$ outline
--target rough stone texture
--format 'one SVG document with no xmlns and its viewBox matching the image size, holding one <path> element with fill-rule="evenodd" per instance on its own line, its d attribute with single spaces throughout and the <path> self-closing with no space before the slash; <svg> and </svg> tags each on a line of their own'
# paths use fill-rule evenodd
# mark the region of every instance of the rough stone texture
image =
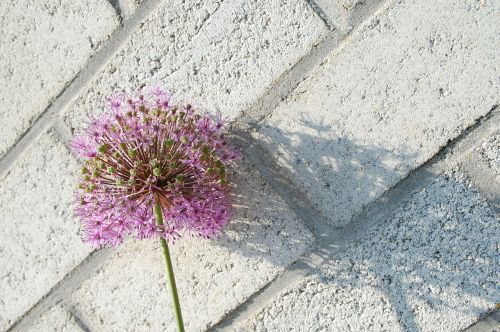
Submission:
<svg viewBox="0 0 500 332">
<path fill-rule="evenodd" d="M 498 239 L 500 235 L 499 221 L 480 195 L 457 174 L 456 176 L 442 176 L 402 205 L 391 217 L 363 239 L 352 243 L 314 274 L 285 291 L 277 299 L 249 321 L 251 330 L 287 331 L 291 330 L 302 331 L 308 330 L 321 331 L 457 331 L 467 327 L 487 312 L 493 309 L 500 296 L 500 288 L 498 284 L 499 252 Z"/>
<path fill-rule="evenodd" d="M 47 0 L 39 1 L 17 0 L 2 0 L 0 4 L 0 74 L 2 81 L 0 88 L 0 116 L 5 125 L 0 136 L 0 158 L 27 129 L 35 118 L 39 116 L 83 66 L 89 58 L 118 25 L 118 21 L 113 9 L 106 1 L 92 0 L 83 2 L 67 0 Z"/>
<path fill-rule="evenodd" d="M 497 131 L 487 140 L 481 144 L 480 148 L 478 149 L 481 157 L 484 161 L 486 161 L 493 173 L 495 174 L 498 181 L 500 184 L 500 131 Z"/>
<path fill-rule="evenodd" d="M 118 12 L 126 22 L 137 10 L 148 17 L 129 35 L 120 37 L 101 58 L 104 67 L 61 116 L 68 125 L 79 129 L 88 115 L 102 112 L 108 94 L 162 82 L 176 93 L 175 101 L 195 100 L 199 107 L 235 119 L 244 110 L 263 94 L 266 103 L 289 89 L 283 86 L 308 73 L 311 65 L 336 44 L 335 50 L 263 124 L 256 135 L 315 206 L 331 220 L 327 227 L 348 223 L 352 216 L 424 161 L 476 119 L 499 104 L 499 70 L 498 5 L 492 0 L 397 0 L 270 0 L 190 0 L 150 1 L 157 9 L 139 8 L 140 0 L 90 0 L 83 4 L 62 0 L 0 0 L 0 77 L 4 78 L 0 92 L 1 118 L 6 123 L 0 136 L 0 158 L 55 98 L 119 24 Z M 295 273 L 283 293 L 244 326 L 250 330 L 392 330 L 460 330 L 494 307 L 500 297 L 499 272 L 498 217 L 491 211 L 500 196 L 491 171 L 499 175 L 499 132 L 486 141 L 479 138 L 458 165 L 489 200 L 489 207 L 463 179 L 444 176 L 406 202 L 390 219 L 358 241 L 350 244 L 304 280 Z M 91 250 L 80 242 L 77 223 L 71 216 L 74 159 L 50 132 L 32 142 L 26 141 L 0 165 L 12 168 L 0 181 L 0 331 L 8 328 L 51 289 L 54 293 L 18 325 L 23 330 L 49 303 L 65 303 L 75 317 L 58 305 L 38 319 L 30 330 L 155 331 L 174 330 L 163 262 L 157 241 L 127 242 L 94 273 L 93 268 L 106 257 L 92 257 L 57 289 L 51 288 L 80 262 Z M 221 238 L 212 241 L 185 238 L 171 247 L 188 331 L 207 329 L 271 281 L 315 243 L 312 236 L 284 202 L 262 180 L 251 164 L 237 170 L 236 219 Z M 339 45 L 336 40 L 360 24 L 382 2 L 388 6 Z M 242 311 L 237 321 L 284 282 L 282 278 Z M 274 81 L 305 56 L 305 60 L 271 91 Z M 52 123 L 61 136 L 70 136 L 58 119 Z M 131 19 L 122 32 L 126 33 L 138 21 Z M 328 33 L 319 15 L 336 31 Z M 31 145 L 15 160 L 24 143 Z M 327 35 L 325 44 L 309 53 Z M 91 274 L 91 278 L 79 285 L 82 276 Z M 474 132 L 485 130 L 482 123 Z"/>
<path fill-rule="evenodd" d="M 426 160 L 480 116 L 488 112 L 499 100 L 500 73 L 498 60 L 500 41 L 495 28 L 500 22 L 491 2 L 417 0 L 393 3 L 389 9 L 373 19 L 361 29 L 344 48 L 334 54 L 305 81 L 264 122 L 257 136 L 277 157 L 278 161 L 298 187 L 306 192 L 312 201 L 335 226 L 348 223 L 352 216 Z"/>
<path fill-rule="evenodd" d="M 56 306 L 49 310 L 28 329 L 27 332 L 83 332 L 84 330 L 79 327 L 72 316 L 60 306 Z"/>
<path fill-rule="evenodd" d="M 342 33 L 348 33 L 361 22 L 367 15 L 373 11 L 373 7 L 383 1 L 377 0 L 371 0 L 367 1 L 359 0 L 316 0 L 314 1 L 320 9 L 319 11 L 324 18 L 331 24 L 333 29 L 340 31 Z"/>
<path fill-rule="evenodd" d="M 464 332 L 495 332 L 500 330 L 500 305 L 497 305 L 497 310 L 496 310 L 477 322 L 473 325 L 463 331 Z"/>
<path fill-rule="evenodd" d="M 235 193 L 235 215 L 231 224 L 223 235 L 214 240 L 184 239 L 171 246 L 173 262 L 187 331 L 203 330 L 212 325 L 275 277 L 280 272 L 306 250 L 313 241 L 312 237 L 286 205 L 263 181 L 250 165 L 238 169 L 234 181 L 237 186 Z M 175 331 L 175 326 L 167 289 L 163 258 L 157 241 L 137 241 L 128 243 L 116 252 L 102 268 L 76 291 L 72 298 L 76 306 L 98 329 L 108 331 Z"/>
<path fill-rule="evenodd" d="M 359 3 L 363 1 L 361 0 L 339 0 L 338 2 L 346 9 L 351 9 L 351 10 Z"/>
<path fill-rule="evenodd" d="M 35 303 L 82 260 L 90 251 L 89 247 L 81 243 L 78 233 L 79 227 L 77 222 L 73 220 L 70 205 L 73 199 L 73 179 L 76 162 L 70 155 L 66 148 L 50 134 L 45 134 L 24 153 L 8 173 L 0 179 L 0 220 L 2 224 L 0 235 L 0 316 L 0 330 L 4 330 Z"/>
<path fill-rule="evenodd" d="M 74 103 L 65 115 L 65 120 L 72 128 L 80 128 L 90 115 L 101 111 L 108 96 L 120 90 L 135 91 L 146 85 L 162 83 L 173 92 L 178 101 L 190 101 L 192 97 L 202 108 L 213 113 L 219 111 L 230 120 L 234 118 L 269 86 L 274 80 L 310 50 L 312 46 L 323 38 L 326 32 L 325 26 L 304 1 L 296 0 L 284 2 L 276 0 L 270 1 L 224 1 L 210 0 L 186 1 L 177 0 L 161 4 L 124 46 Z"/>
<path fill-rule="evenodd" d="M 120 14 L 124 20 L 126 20 L 133 16 L 135 12 L 139 7 L 141 4 L 143 0 L 111 0 L 111 4 L 112 3 L 117 7 Z"/>
</svg>

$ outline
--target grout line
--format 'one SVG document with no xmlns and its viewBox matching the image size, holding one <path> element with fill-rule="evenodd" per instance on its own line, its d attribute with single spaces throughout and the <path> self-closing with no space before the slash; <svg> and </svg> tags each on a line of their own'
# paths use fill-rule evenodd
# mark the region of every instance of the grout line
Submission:
<svg viewBox="0 0 500 332">
<path fill-rule="evenodd" d="M 387 211 L 393 209 L 402 202 L 401 197 L 406 193 L 420 191 L 426 183 L 449 168 L 451 164 L 456 164 L 463 159 L 476 146 L 478 141 L 486 138 L 493 129 L 498 128 L 500 121 L 500 108 L 495 104 L 486 114 L 478 118 L 453 139 L 448 140 L 447 144 L 439 149 L 432 157 L 412 171 L 396 184 L 387 190 L 377 199 L 363 208 L 360 213 L 353 215 L 350 223 L 339 227 L 332 227 L 326 220 L 322 213 L 316 209 L 308 197 L 286 176 L 288 172 L 278 165 L 271 152 L 261 145 L 249 132 L 256 129 L 257 125 L 253 127 L 240 129 L 237 125 L 232 127 L 233 138 L 241 145 L 245 158 L 249 159 L 271 186 L 289 206 L 305 223 L 308 228 L 321 243 L 329 243 L 339 241 L 339 237 L 344 238 L 350 234 L 362 232 L 368 223 L 377 216 L 386 216 Z M 492 192 L 484 194 L 497 200 L 492 200 L 493 204 L 498 203 L 497 188 L 493 188 L 483 181 Z M 355 220 L 363 220 L 363 222 L 352 222 Z"/>
<path fill-rule="evenodd" d="M 337 30 L 334 23 L 331 21 L 329 16 L 314 0 L 305 0 L 306 3 L 324 23 L 329 30 L 334 31 L 332 30 Z"/>
<path fill-rule="evenodd" d="M 245 300 L 242 304 L 232 311 L 216 324 L 206 330 L 209 331 L 241 331 L 245 330 L 241 323 L 245 322 L 247 318 L 249 318 L 258 313 L 258 309 L 262 308 L 262 303 L 267 303 L 269 299 L 277 297 L 284 288 L 294 285 L 308 275 L 308 266 L 301 260 L 297 261 L 287 268 L 286 273 L 278 276 L 266 284 L 265 286 Z"/>
<path fill-rule="evenodd" d="M 355 26 L 359 25 L 367 20 L 370 16 L 374 16 L 378 15 L 379 11 L 382 12 L 386 11 L 396 0 L 373 0 L 369 1 L 361 1 L 355 4 L 356 9 L 351 17 L 353 19 L 351 23 Z"/>
<path fill-rule="evenodd" d="M 353 216 L 351 222 L 343 227 L 331 229 L 329 236 L 320 238 L 322 247 L 326 248 L 332 245 L 332 243 L 346 243 L 359 238 L 367 234 L 382 222 L 389 218 L 393 211 L 414 194 L 425 188 L 429 183 L 464 159 L 470 151 L 480 139 L 488 135 L 489 129 L 500 121 L 500 113 L 494 105 L 487 114 L 478 118 L 455 138 L 448 141 L 447 145 L 438 150 L 433 156 L 417 168 L 412 171 L 395 185 L 386 191 L 377 199 L 369 204 L 359 213 Z M 329 248 L 329 253 L 333 253 L 332 248 Z"/>
<path fill-rule="evenodd" d="M 463 173 L 467 175 L 469 179 L 476 188 L 485 197 L 495 214 L 500 215 L 500 188 L 494 174 L 487 163 L 479 157 L 477 152 L 474 152 L 465 160 L 461 163 L 460 167 Z"/>
<path fill-rule="evenodd" d="M 49 116 L 44 114 L 37 118 L 34 123 L 20 138 L 5 154 L 1 160 L 0 158 L 0 177 L 8 173 L 10 168 L 16 160 L 31 144 L 33 142 L 49 128 L 50 122 Z"/>
<path fill-rule="evenodd" d="M 69 314 L 75 321 L 79 328 L 86 332 L 96 331 L 97 330 L 92 328 L 92 325 L 80 311 L 72 304 L 68 303 L 64 300 L 62 305 Z"/>
<path fill-rule="evenodd" d="M 338 0 L 306 0 L 319 16 L 324 20 L 327 25 L 334 27 L 343 34 L 347 34 L 366 20 L 370 16 L 376 16 L 377 11 L 381 8 L 385 7 L 396 0 L 381 0 L 359 1 L 355 3 L 353 7 L 350 8 Z"/>
<path fill-rule="evenodd" d="M 69 147 L 72 139 L 72 135 L 71 131 L 67 125 L 58 117 L 57 117 L 53 119 L 52 127 L 54 131 L 57 135 L 60 141 L 67 147 Z M 74 153 L 70 150 L 74 156 Z"/>
<path fill-rule="evenodd" d="M 497 129 L 500 123 L 500 108 L 498 104 L 494 104 L 487 113 L 479 117 L 456 137 L 448 140 L 448 144 L 440 149 L 441 152 L 446 149 L 451 150 L 446 160 L 442 160 L 438 166 L 443 169 L 447 167 L 447 163 L 457 163 L 463 156 L 463 154 L 468 153 L 476 147 L 479 141 L 486 138 L 493 130 Z M 476 129 L 481 128 L 481 131 Z"/>
<path fill-rule="evenodd" d="M 95 74 L 100 70 L 125 42 L 130 34 L 155 7 L 159 4 L 161 0 L 145 0 L 134 16 L 125 22 L 122 28 L 114 32 L 112 36 L 97 53 L 90 58 L 86 66 L 76 75 L 56 98 L 54 102 L 36 119 L 34 123 L 4 156 L 0 161 L 0 176 L 6 173 L 20 154 L 40 135 L 51 127 L 65 145 L 69 145 L 72 135 L 70 129 L 57 115 L 75 98 L 92 79 Z M 108 257 L 109 253 L 93 252 L 84 261 L 65 277 L 46 295 L 42 298 L 10 327 L 8 331 L 23 331 L 34 323 L 42 314 L 70 294 L 89 275 Z M 291 75 L 285 76 L 282 82 L 289 84 L 298 77 L 301 81 L 338 43 L 338 37 L 334 33 L 325 38 L 325 42 L 320 45 L 316 45 L 312 51 L 312 56 L 307 55 L 300 60 L 291 71 Z M 73 310 L 69 311 L 84 327 L 88 325 L 85 318 Z M 281 88 L 279 92 L 288 94 L 296 84 L 292 88 L 286 89 Z M 305 60 L 309 57 L 313 60 Z"/>
<path fill-rule="evenodd" d="M 480 153 L 477 149 L 481 147 L 481 143 L 488 139 L 494 132 L 500 128 L 500 110 L 498 110 L 498 105 L 494 105 L 491 111 L 492 116 L 487 126 L 483 126 L 481 134 L 476 134 L 474 139 L 470 140 L 470 144 L 461 148 L 468 150 L 468 154 L 460 162 L 459 169 L 466 174 L 472 183 L 483 195 L 489 203 L 493 210 L 498 215 L 500 215 L 500 187 L 496 184 L 497 180 L 493 170 L 483 158 L 481 158 Z"/>
<path fill-rule="evenodd" d="M 94 251 L 89 255 L 77 266 L 70 272 L 43 297 L 11 326 L 7 331 L 25 331 L 36 322 L 36 320 L 40 318 L 42 314 L 57 304 L 61 303 L 62 299 L 67 298 L 78 288 L 80 284 L 99 268 L 102 263 L 114 252 L 110 248 Z M 77 317 L 82 321 L 84 321 L 81 317 Z"/>
<path fill-rule="evenodd" d="M 87 65 L 56 98 L 55 102 L 48 107 L 35 123 L 7 153 L 0 163 L 0 175 L 6 172 L 15 160 L 33 140 L 52 124 L 55 131 L 63 141 L 68 142 L 71 137 L 71 131 L 56 115 L 73 100 L 93 77 L 125 42 L 130 34 L 140 23 L 159 4 L 161 0 L 145 0 L 134 16 L 124 24 L 122 28 L 115 32 L 105 45 L 88 61 Z M 278 78 L 277 83 L 269 88 L 262 97 L 243 113 L 237 122 L 246 122 L 259 121 L 272 112 L 281 101 L 320 64 L 328 54 L 342 43 L 343 36 L 337 31 L 332 31 L 305 56 L 300 59 L 293 67 Z M 355 219 L 358 221 L 368 217 L 378 221 L 384 218 L 398 202 L 403 200 L 440 173 L 433 169 L 439 156 L 446 154 L 450 150 L 444 149 L 394 187 L 389 190 L 366 209 Z M 23 330 L 30 325 L 45 311 L 66 295 L 70 295 L 73 290 L 109 256 L 109 251 L 102 253 L 92 253 L 78 266 L 22 317 L 15 324 L 10 330 Z M 252 296 L 213 327 L 223 328 L 251 312 L 258 310 L 267 299 L 272 299 L 289 283 L 300 279 L 311 266 L 310 260 L 315 262 L 314 266 L 322 261 L 316 257 L 312 259 L 313 252 L 291 265 L 285 272 Z M 302 199 L 304 195 L 291 185 L 290 181 L 275 166 L 268 167 L 268 159 L 263 156 L 268 153 L 255 145 L 250 138 L 250 151 L 257 151 L 254 158 L 266 162 L 256 162 L 257 169 L 266 174 L 266 178 L 282 197 L 290 197 L 287 201 L 298 213 L 303 220 L 308 220 L 320 212 L 315 211 L 310 202 Z M 314 234 L 320 234 L 320 243 L 331 250 L 332 242 L 346 242 L 351 238 L 361 236 L 366 232 L 366 225 L 359 222 L 338 229 L 324 229 L 317 225 L 313 225 Z M 331 25 L 313 8 L 316 13 L 331 30 Z M 86 326 L 86 322 L 77 313 L 70 311 Z M 309 6 L 316 5 L 312 0 L 307 0 Z M 375 218 L 369 211 L 378 213 Z M 280 175 L 276 184 L 276 174 Z M 297 206 L 296 201 L 302 203 Z M 374 225 L 379 223 L 370 221 Z"/>
<path fill-rule="evenodd" d="M 123 24 L 124 18 L 123 19 L 123 14 L 122 5 L 120 0 L 106 0 L 113 8 L 115 12 L 116 15 L 118 16 L 120 24 Z"/>
<path fill-rule="evenodd" d="M 278 166 L 275 160 L 266 149 L 261 146 L 250 134 L 251 128 L 246 127 L 242 129 L 242 125 L 236 125 L 231 127 L 230 132 L 230 136 L 236 145 L 240 147 L 245 159 L 249 160 L 270 186 L 285 202 L 298 217 L 304 221 L 314 220 L 314 222 L 304 222 L 305 225 L 317 239 L 324 237 L 328 232 L 327 222 L 323 215 L 314 206 L 306 195 L 299 189 L 294 184 L 285 174 L 287 173 Z"/>
<path fill-rule="evenodd" d="M 6 153 L 0 161 L 0 177 L 7 172 L 17 158 L 32 142 L 50 126 L 54 118 L 70 103 L 104 66 L 128 39 L 129 36 L 156 7 L 162 0 L 144 0 L 132 18 L 124 22 L 123 26 L 115 31 L 104 45 L 90 58 L 85 66 L 68 84 L 55 98 L 54 100 L 34 122 L 34 123 Z"/>
<path fill-rule="evenodd" d="M 343 36 L 337 31 L 330 31 L 322 41 L 312 47 L 309 53 L 304 56 L 299 60 L 290 68 L 283 73 L 273 83 L 258 99 L 245 109 L 235 122 L 240 123 L 248 123 L 259 122 L 273 111 L 300 83 L 306 79 L 315 68 L 319 66 L 332 51 L 341 44 Z"/>
<path fill-rule="evenodd" d="M 265 179 L 287 203 L 294 212 L 298 214 L 318 239 L 316 246 L 310 251 L 303 255 L 280 275 L 238 307 L 232 311 L 213 326 L 212 330 L 231 330 L 230 325 L 235 324 L 243 324 L 268 304 L 282 291 L 298 278 L 307 276 L 322 264 L 333 256 L 341 253 L 347 243 L 365 236 L 377 226 L 388 219 L 395 209 L 413 195 L 465 157 L 468 152 L 477 144 L 479 138 L 486 136 L 491 128 L 495 128 L 500 120 L 500 112 L 495 104 L 487 114 L 479 118 L 459 135 L 442 148 L 431 158 L 419 167 L 411 172 L 397 184 L 388 190 L 379 198 L 367 205 L 362 212 L 352 218 L 352 222 L 343 227 L 335 228 L 330 227 L 327 232 L 323 233 L 324 229 L 315 224 L 316 215 L 303 216 L 314 210 L 308 200 L 303 201 L 303 193 L 296 191 L 280 178 L 276 181 L 276 176 L 284 173 L 270 163 L 271 157 L 260 148 L 255 149 L 252 145 L 259 147 L 247 133 L 244 138 L 236 137 L 241 142 L 250 148 L 251 160 L 262 174 Z M 299 205 L 295 204 L 296 200 L 302 203 Z M 288 195 L 298 196 L 289 198 Z"/>
<path fill-rule="evenodd" d="M 488 313 L 470 326 L 463 330 L 463 332 L 491 332 L 500 331 L 500 307 L 497 303 L 497 308 Z"/>
<path fill-rule="evenodd" d="M 57 116 L 84 88 L 122 46 L 136 29 L 162 1 L 160 0 L 144 0 L 133 16 L 114 32 L 104 45 L 90 58 L 82 70 L 74 77 L 40 116 L 35 120 L 33 124 L 6 153 L 0 161 L 0 176 L 6 174 L 19 156 L 42 134 L 52 126 L 55 132 L 64 144 L 68 145 L 71 135 L 69 128 Z M 110 250 L 101 249 L 90 254 L 58 283 L 44 296 L 18 319 L 7 331 L 24 331 L 36 321 L 42 314 L 68 296 L 101 265 L 104 260 L 111 254 Z M 83 323 L 85 319 L 72 313 L 77 318 L 77 322 Z"/>
<path fill-rule="evenodd" d="M 338 29 L 334 29 L 329 31 L 323 40 L 313 47 L 310 52 L 297 61 L 291 68 L 282 73 L 264 93 L 259 98 L 243 111 L 241 115 L 232 123 L 245 123 L 249 124 L 261 122 L 265 117 L 269 116 L 280 103 L 288 97 L 293 90 L 301 83 L 319 66 L 328 60 L 328 56 L 332 57 L 343 50 L 351 41 L 353 36 L 361 32 L 366 25 L 370 23 L 371 18 L 381 14 L 388 9 L 395 0 L 376 0 L 368 5 L 361 6 L 359 19 L 354 22 L 355 26 L 351 28 L 348 32 L 343 32 Z M 321 19 L 321 15 L 313 7 L 313 1 L 306 0 L 311 7 Z"/>
</svg>

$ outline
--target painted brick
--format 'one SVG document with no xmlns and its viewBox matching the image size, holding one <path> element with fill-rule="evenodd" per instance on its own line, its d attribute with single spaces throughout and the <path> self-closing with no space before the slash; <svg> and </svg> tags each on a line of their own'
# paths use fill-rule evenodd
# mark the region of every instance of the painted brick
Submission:
<svg viewBox="0 0 500 332">
<path fill-rule="evenodd" d="M 235 211 L 234 219 L 224 234 L 215 240 L 188 238 L 177 242 L 171 249 L 186 329 L 190 331 L 201 331 L 214 324 L 274 278 L 310 247 L 313 238 L 285 203 L 281 200 L 249 165 L 244 165 L 237 169 L 234 179 L 237 186 L 234 199 Z M 79 311 L 97 328 L 107 331 L 176 331 L 166 280 L 163 258 L 157 241 L 138 241 L 128 243 L 118 250 L 96 274 L 82 284 L 81 288 L 74 293 L 73 300 Z"/>
<path fill-rule="evenodd" d="M 212 113 L 219 112 L 230 120 L 235 118 L 271 85 L 273 81 L 294 64 L 325 36 L 327 30 L 322 22 L 304 1 L 296 0 L 284 2 L 275 0 L 271 1 L 182 1 L 164 2 L 143 24 L 75 102 L 71 105 L 63 116 L 71 128 L 80 128 L 90 115 L 101 111 L 107 97 L 118 91 L 135 91 L 146 85 L 162 83 L 174 93 L 177 101 L 188 101 Z"/>
<path fill-rule="evenodd" d="M 118 20 L 111 5 L 106 1 L 98 0 L 91 0 L 83 2 L 66 0 L 43 0 L 39 1 L 17 0 L 5 0 L 0 3 L 0 54 L 0 76 L 3 82 L 0 86 L 0 116 L 4 124 L 0 138 L 0 157 L 11 147 L 83 67 L 90 57 L 118 26 Z"/>
<path fill-rule="evenodd" d="M 497 217 L 484 200 L 460 173 L 440 177 L 423 190 L 412 197 L 393 213 L 391 217 L 364 238 L 351 243 L 342 251 L 312 275 L 291 286 L 248 322 L 247 328 L 254 331 L 325 330 L 358 331 L 386 330 L 393 331 L 461 331 L 496 307 L 500 293 L 498 282 L 498 240 L 500 233 Z"/>
<path fill-rule="evenodd" d="M 49 133 L 42 136 L 18 159 L 9 172 L 0 179 L 0 218 L 2 225 L 0 237 L 0 295 L 0 329 L 4 330 L 14 323 L 16 319 L 32 306 L 90 253 L 90 248 L 82 243 L 78 234 L 79 225 L 72 216 L 71 204 L 73 200 L 74 174 L 77 164 L 62 143 Z"/>
<path fill-rule="evenodd" d="M 78 325 L 73 317 L 61 306 L 56 306 L 51 309 L 42 315 L 28 330 L 28 332 L 83 332 L 84 330 Z"/>
<path fill-rule="evenodd" d="M 272 153 L 298 187 L 308 195 L 312 203 L 321 211 L 333 226 L 344 225 L 351 221 L 351 217 L 427 160 L 478 118 L 487 113 L 497 104 L 500 81 L 498 55 L 500 40 L 495 32 L 498 21 L 492 2 L 472 3 L 468 1 L 438 1 L 419 0 L 396 2 L 365 25 L 306 80 L 263 122 L 256 137 L 267 147 L 272 147 Z"/>
</svg>

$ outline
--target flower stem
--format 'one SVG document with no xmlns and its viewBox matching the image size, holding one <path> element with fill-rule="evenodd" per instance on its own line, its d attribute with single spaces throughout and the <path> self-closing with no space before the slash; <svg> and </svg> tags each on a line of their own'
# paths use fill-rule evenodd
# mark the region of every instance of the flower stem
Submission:
<svg viewBox="0 0 500 332">
<path fill-rule="evenodd" d="M 185 332 L 184 328 L 180 304 L 178 296 L 172 264 L 170 256 L 169 251 L 168 245 L 164 237 L 160 237 L 160 241 L 164 256 L 166 265 L 168 283 L 172 297 L 172 302 L 176 318 L 177 327 L 179 332 Z M 155 215 L 156 221 L 159 226 L 163 225 L 163 216 L 161 207 L 159 203 L 155 203 L 153 211 Z"/>
</svg>

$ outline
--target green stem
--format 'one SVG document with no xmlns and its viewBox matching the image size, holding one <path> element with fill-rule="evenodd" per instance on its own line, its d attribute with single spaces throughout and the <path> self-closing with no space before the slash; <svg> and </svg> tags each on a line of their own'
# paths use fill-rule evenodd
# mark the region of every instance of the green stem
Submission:
<svg viewBox="0 0 500 332">
<path fill-rule="evenodd" d="M 166 241 L 163 237 L 160 237 L 160 241 L 164 256 L 165 260 L 167 273 L 168 281 L 169 286 L 172 297 L 172 301 L 176 318 L 177 327 L 179 332 L 185 332 L 184 328 L 180 304 L 178 296 L 172 264 L 171 258 L 170 257 L 168 245 Z M 154 212 L 157 224 L 161 226 L 163 223 L 163 216 L 161 207 L 159 203 L 154 204 Z"/>
</svg>

